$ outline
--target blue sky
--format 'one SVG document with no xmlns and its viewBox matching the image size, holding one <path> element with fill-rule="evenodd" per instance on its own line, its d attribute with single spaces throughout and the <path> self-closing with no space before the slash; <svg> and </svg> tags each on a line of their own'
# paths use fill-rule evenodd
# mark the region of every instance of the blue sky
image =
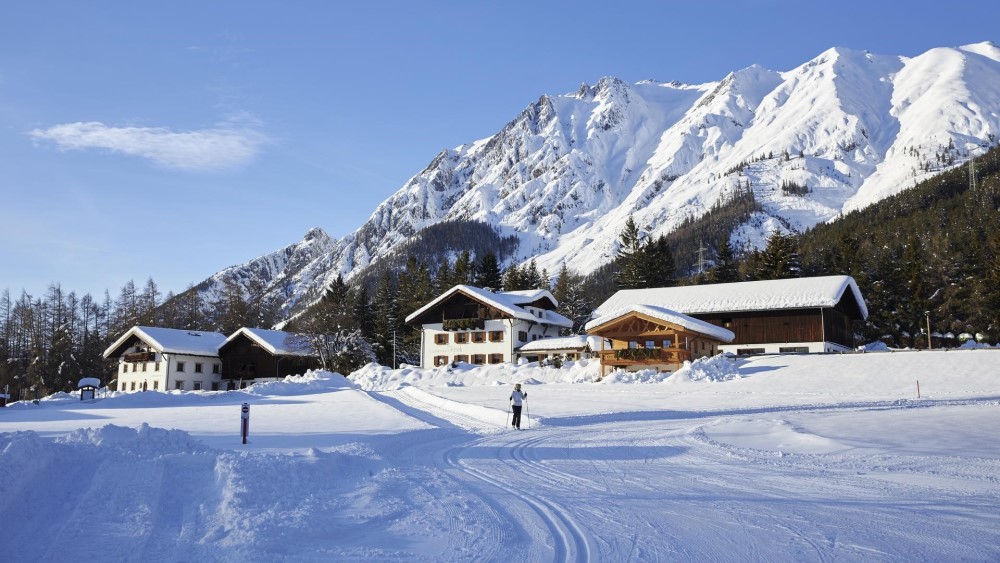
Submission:
<svg viewBox="0 0 1000 563">
<path fill-rule="evenodd" d="M 439 150 L 492 135 L 541 94 L 562 94 L 610 74 L 631 82 L 646 79 L 711 82 L 751 63 L 786 71 L 835 46 L 910 57 L 935 47 L 999 40 L 1000 6 L 993 2 L 974 3 L 961 12 L 939 2 L 824 1 L 586 2 L 374 2 L 19 2 L 6 5 L 0 29 L 0 290 L 41 296 L 50 283 L 62 283 L 63 290 L 114 296 L 130 278 L 140 286 L 151 276 L 163 292 L 178 292 L 220 270 L 296 242 L 313 226 L 340 238 L 358 228 L 376 206 L 427 165 Z"/>
</svg>

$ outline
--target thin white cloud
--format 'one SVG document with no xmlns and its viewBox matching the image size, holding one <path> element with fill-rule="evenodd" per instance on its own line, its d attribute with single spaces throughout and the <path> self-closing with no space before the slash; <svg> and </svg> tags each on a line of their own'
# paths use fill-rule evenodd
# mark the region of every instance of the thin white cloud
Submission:
<svg viewBox="0 0 1000 563">
<path fill-rule="evenodd" d="M 191 171 L 223 170 L 241 167 L 252 161 L 268 141 L 265 135 L 253 129 L 226 124 L 213 128 L 190 131 L 175 131 L 165 128 L 131 127 L 111 127 L 99 122 L 77 122 L 52 126 L 46 129 L 36 129 L 27 133 L 37 141 L 50 141 L 63 150 L 102 149 L 148 159 L 162 166 Z"/>
</svg>

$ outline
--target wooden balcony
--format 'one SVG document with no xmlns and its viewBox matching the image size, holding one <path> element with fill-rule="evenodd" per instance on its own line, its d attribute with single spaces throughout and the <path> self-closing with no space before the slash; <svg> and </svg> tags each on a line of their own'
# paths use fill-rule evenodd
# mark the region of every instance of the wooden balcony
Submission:
<svg viewBox="0 0 1000 563">
<path fill-rule="evenodd" d="M 125 362 L 129 362 L 131 363 L 153 361 L 155 360 L 155 352 L 138 352 L 140 353 L 125 354 L 123 358 Z"/>
<path fill-rule="evenodd" d="M 485 327 L 485 319 L 476 317 L 468 318 L 447 318 L 443 319 L 443 330 L 447 331 L 462 330 L 483 330 Z"/>
<path fill-rule="evenodd" d="M 692 353 L 686 350 L 673 348 L 629 348 L 625 349 L 604 350 L 600 352 L 601 365 L 612 365 L 619 366 L 665 364 L 678 364 L 692 359 Z"/>
</svg>

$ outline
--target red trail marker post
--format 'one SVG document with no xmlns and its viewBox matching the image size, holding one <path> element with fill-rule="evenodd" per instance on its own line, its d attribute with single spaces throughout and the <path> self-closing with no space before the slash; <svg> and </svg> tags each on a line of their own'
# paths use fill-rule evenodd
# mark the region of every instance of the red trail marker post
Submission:
<svg viewBox="0 0 1000 563">
<path fill-rule="evenodd" d="M 241 425 L 242 443 L 245 444 L 247 443 L 248 432 L 249 428 L 249 418 L 250 406 L 248 402 L 243 402 L 241 410 Z"/>
</svg>

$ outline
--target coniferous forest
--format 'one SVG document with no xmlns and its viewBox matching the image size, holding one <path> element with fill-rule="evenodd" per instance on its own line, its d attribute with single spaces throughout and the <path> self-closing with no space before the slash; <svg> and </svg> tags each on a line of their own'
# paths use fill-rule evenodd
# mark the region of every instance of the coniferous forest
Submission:
<svg viewBox="0 0 1000 563">
<path fill-rule="evenodd" d="M 518 243 L 483 226 L 484 244 L 458 251 L 451 240 L 461 241 L 460 225 L 446 223 L 424 239 L 447 243 L 440 250 L 414 246 L 390 266 L 368 272 L 347 283 L 338 278 L 309 310 L 284 326 L 284 330 L 338 334 L 342 344 L 328 366 L 345 373 L 370 361 L 391 365 L 418 362 L 419 330 L 404 323 L 405 317 L 453 285 L 464 283 L 501 291 L 548 287 L 560 304 L 559 312 L 573 320 L 579 332 L 594 308 L 619 288 L 715 283 L 800 276 L 847 274 L 855 277 L 868 305 L 869 319 L 856 327 L 859 344 L 881 340 L 894 347 L 927 347 L 926 325 L 943 336 L 933 341 L 934 346 L 958 345 L 960 334 L 973 335 L 995 345 L 1000 333 L 1000 148 L 975 160 L 975 175 L 968 165 L 955 168 L 896 195 L 801 234 L 773 234 L 761 251 L 731 247 L 728 234 L 761 208 L 749 193 L 739 193 L 667 237 L 644 238 L 650 227 L 627 222 L 620 227 L 620 255 L 612 262 L 584 276 L 567 264 L 552 273 L 538 268 L 532 260 L 524 265 L 509 264 Z M 95 376 L 114 389 L 112 367 L 102 360 L 101 353 L 130 326 L 141 325 L 231 333 L 241 326 L 271 327 L 283 319 L 258 297 L 252 282 L 242 287 L 230 283 L 212 302 L 204 302 L 192 287 L 178 295 L 162 295 L 151 278 L 141 289 L 129 280 L 116 296 L 78 295 L 55 283 L 42 295 L 0 291 L 0 390 L 8 388 L 13 400 L 72 390 L 81 377 Z"/>
</svg>

